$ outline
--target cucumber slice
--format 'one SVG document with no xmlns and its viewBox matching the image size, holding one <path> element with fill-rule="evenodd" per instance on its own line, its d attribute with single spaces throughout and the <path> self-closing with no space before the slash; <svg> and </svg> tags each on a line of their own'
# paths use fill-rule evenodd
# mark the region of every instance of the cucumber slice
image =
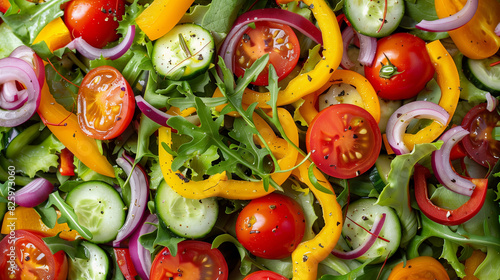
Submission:
<svg viewBox="0 0 500 280">
<path fill-rule="evenodd" d="M 487 91 L 496 96 L 500 95 L 500 67 L 496 66 L 490 67 L 491 64 L 500 60 L 500 56 L 494 56 L 484 59 L 471 59 L 464 56 L 462 62 L 463 71 L 468 80 L 474 84 L 478 88 Z"/>
<path fill-rule="evenodd" d="M 84 259 L 78 258 L 73 259 L 69 258 L 68 280 L 104 280 L 107 278 L 109 270 L 109 259 L 105 251 L 97 245 L 86 241 L 84 241 L 80 244 L 85 248 L 85 253 L 88 259 Z"/>
<path fill-rule="evenodd" d="M 118 192 L 112 186 L 100 181 L 89 181 L 81 184 L 69 192 L 66 198 L 66 202 L 73 208 L 80 224 L 88 229 L 93 235 L 92 241 L 95 243 L 105 243 L 113 240 L 117 235 L 118 231 L 124 223 L 125 219 L 125 206 Z"/>
<path fill-rule="evenodd" d="M 152 62 L 156 71 L 168 79 L 175 80 L 185 80 L 193 78 L 201 73 L 205 72 L 209 68 L 215 49 L 214 39 L 209 31 L 195 24 L 187 23 L 175 26 L 172 30 L 155 42 L 152 55 Z"/>
<path fill-rule="evenodd" d="M 387 36 L 396 30 L 396 29 L 403 18 L 405 9 L 404 2 L 406 1 L 391 0 L 383 1 L 361 0 L 344 0 L 343 10 L 345 15 L 356 31 L 368 36 L 380 38 Z M 387 5 L 387 11 L 385 17 L 385 22 L 380 30 L 384 17 L 384 13 L 385 5 Z"/>
<path fill-rule="evenodd" d="M 391 207 L 376 205 L 376 198 L 361 198 L 349 204 L 346 216 L 366 229 L 371 229 L 376 216 L 385 213 L 386 217 L 385 222 L 381 231 L 380 236 L 390 241 L 390 243 L 380 239 L 377 239 L 370 249 L 363 255 L 356 260 L 363 262 L 369 259 L 375 258 L 374 263 L 378 263 L 382 262 L 396 252 L 399 246 L 401 238 L 401 228 L 398 216 Z M 368 239 L 370 234 L 360 227 L 347 219 L 342 230 L 342 234 L 347 243 L 351 248 L 355 248 L 362 244 Z"/>
<path fill-rule="evenodd" d="M 159 217 L 173 233 L 183 237 L 192 238 L 200 238 L 206 236 L 211 230 L 217 221 L 218 213 L 218 204 L 215 198 L 195 199 L 184 198 L 177 193 L 163 180 L 158 189 L 155 199 L 156 210 Z"/>
</svg>

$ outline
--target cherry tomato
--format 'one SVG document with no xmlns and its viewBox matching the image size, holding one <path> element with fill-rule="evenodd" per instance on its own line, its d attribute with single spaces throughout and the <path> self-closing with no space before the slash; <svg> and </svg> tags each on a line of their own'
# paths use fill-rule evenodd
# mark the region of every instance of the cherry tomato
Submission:
<svg viewBox="0 0 500 280">
<path fill-rule="evenodd" d="M 371 114 L 364 109 L 358 106 L 350 104 L 335 104 L 319 112 L 315 117 L 309 126 L 306 136 L 306 143 L 307 149 L 311 154 L 311 158 L 320 170 L 333 177 L 344 179 L 353 178 L 365 172 L 373 166 L 380 152 L 382 141 L 381 133 L 377 123 Z"/>
<path fill-rule="evenodd" d="M 97 48 L 102 48 L 110 42 L 116 41 L 119 37 L 116 31 L 120 21 L 125 12 L 125 0 L 72 0 L 66 7 L 64 13 L 64 20 L 73 37 L 81 37 L 91 45 Z"/>
<path fill-rule="evenodd" d="M 441 263 L 437 260 L 431 257 L 427 256 L 422 256 L 412 259 L 400 263 L 393 268 L 387 280 L 419 279 L 424 280 L 448 280 L 450 279 L 445 269 Z"/>
<path fill-rule="evenodd" d="M 500 116 L 496 109 L 490 112 L 486 109 L 486 103 L 481 103 L 472 108 L 465 116 L 462 121 L 462 127 L 470 132 L 469 136 L 464 137 L 461 142 L 470 158 L 481 165 L 487 167 L 493 167 L 500 157 L 500 141 L 498 141 L 493 138 L 492 131 L 500 120 Z"/>
<path fill-rule="evenodd" d="M 228 266 L 221 252 L 215 248 L 211 249 L 211 244 L 206 242 L 193 240 L 187 240 L 179 243 L 176 256 L 172 256 L 167 248 L 164 248 L 154 259 L 151 270 L 151 279 L 160 280 L 174 280 L 178 279 L 201 280 L 221 280 L 228 279 Z"/>
<path fill-rule="evenodd" d="M 44 242 L 40 237 L 28 231 L 22 230 L 15 230 L 6 235 L 0 242 L 0 253 L 2 257 L 0 259 L 0 279 L 27 279 L 38 280 L 65 279 L 67 272 L 67 263 L 66 256 L 63 252 L 55 257 Z"/>
<path fill-rule="evenodd" d="M 272 193 L 263 197 L 252 200 L 249 204 L 242 209 L 238 216 L 236 226 L 236 235 L 239 242 L 248 250 L 256 256 L 269 259 L 280 259 L 289 256 L 302 240 L 305 230 L 305 220 L 301 206 L 295 201 L 289 197 L 278 193 Z"/>
<path fill-rule="evenodd" d="M 246 276 L 243 280 L 286 280 L 289 278 L 286 278 L 283 276 L 277 273 L 271 271 L 267 271 L 261 270 L 252 273 Z"/>
<path fill-rule="evenodd" d="M 255 22 L 255 28 L 249 27 L 240 39 L 233 57 L 234 61 L 234 73 L 239 77 L 243 76 L 244 72 L 248 68 L 259 58 L 266 54 L 269 54 L 269 63 L 273 65 L 280 81 L 286 77 L 294 68 L 297 64 L 300 53 L 300 48 L 298 40 L 294 32 L 289 26 L 274 22 L 262 21 L 260 22 Z M 266 67 L 252 84 L 257 85 L 268 85 L 268 67 Z"/>
<path fill-rule="evenodd" d="M 135 103 L 133 91 L 126 80 L 118 70 L 110 66 L 101 66 L 92 70 L 84 77 L 79 90 L 77 100 L 77 112 L 79 124 L 84 133 L 91 137 L 102 140 L 115 138 L 121 134 L 129 124 L 132 119 L 135 108 Z"/>
<path fill-rule="evenodd" d="M 9 1 L 7 0 L 0 0 L 0 12 L 4 13 L 9 9 L 11 5 Z"/>
<path fill-rule="evenodd" d="M 373 86 L 379 96 L 386 99 L 396 100 L 407 99 L 415 96 L 423 89 L 429 80 L 433 77 L 435 70 L 425 47 L 425 41 L 413 35 L 406 33 L 397 33 L 390 36 L 380 39 L 377 44 L 377 48 L 372 67 L 364 66 L 365 76 Z"/>
</svg>

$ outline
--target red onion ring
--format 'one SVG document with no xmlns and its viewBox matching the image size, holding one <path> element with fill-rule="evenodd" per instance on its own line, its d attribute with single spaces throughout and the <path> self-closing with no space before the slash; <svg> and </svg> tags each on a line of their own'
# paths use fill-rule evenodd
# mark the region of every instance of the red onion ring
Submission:
<svg viewBox="0 0 500 280">
<path fill-rule="evenodd" d="M 149 280 L 149 276 L 152 264 L 151 253 L 140 244 L 139 237 L 145 234 L 153 232 L 157 228 L 152 224 L 158 224 L 159 222 L 157 216 L 153 214 L 149 214 L 143 222 L 142 226 L 139 227 L 132 235 L 130 239 L 129 246 L 129 251 L 131 256 L 132 262 L 140 278 L 144 280 Z"/>
<path fill-rule="evenodd" d="M 11 57 L 19 58 L 27 62 L 31 65 L 34 70 L 39 82 L 41 88 L 43 85 L 45 81 L 45 69 L 43 61 L 32 49 L 24 45 L 22 45 L 13 50 L 12 53 L 8 56 Z"/>
<path fill-rule="evenodd" d="M 53 192 L 54 186 L 47 179 L 43 178 L 37 178 L 32 181 L 20 189 L 16 191 L 14 195 L 15 203 L 21 206 L 31 208 L 37 206 L 48 199 L 49 195 Z"/>
<path fill-rule="evenodd" d="M 371 67 L 373 63 L 375 57 L 377 46 L 377 38 L 367 36 L 357 32 L 351 26 L 347 26 L 342 32 L 343 46 L 344 51 L 343 52 L 341 63 L 342 68 L 346 69 L 350 69 L 355 65 L 350 59 L 348 55 L 348 48 L 350 43 L 353 39 L 356 34 L 360 42 L 360 51 L 358 61 L 363 65 Z"/>
<path fill-rule="evenodd" d="M 463 138 L 470 133 L 461 126 L 457 126 L 450 129 L 443 134 L 440 138 L 444 143 L 440 149 L 433 152 L 432 157 L 432 167 L 435 175 L 439 182 L 451 191 L 470 197 L 474 191 L 475 185 L 469 180 L 458 175 L 453 169 L 450 163 L 450 155 L 452 147 L 456 144 Z"/>
<path fill-rule="evenodd" d="M 11 82 L 4 83 L 2 88 L 0 92 L 1 92 L 0 99 L 0 108 L 7 110 L 15 110 L 20 108 L 28 99 L 28 94 L 26 90 L 18 90 L 15 82 L 11 81 Z"/>
<path fill-rule="evenodd" d="M 261 9 L 253 10 L 243 14 L 237 18 L 231 29 L 219 50 L 219 54 L 223 59 L 228 69 L 232 71 L 233 65 L 233 54 L 239 39 L 248 28 L 247 24 L 260 21 L 271 21 L 289 25 L 310 38 L 318 44 L 322 44 L 323 41 L 321 31 L 311 22 L 302 16 L 286 10 L 273 8 Z"/>
<path fill-rule="evenodd" d="M 163 126 L 167 126 L 168 127 L 166 123 L 168 119 L 172 116 L 156 108 L 146 101 L 145 101 L 143 97 L 139 95 L 138 94 L 135 98 L 138 107 L 142 113 L 155 122 Z"/>
<path fill-rule="evenodd" d="M 0 59 L 0 85 L 11 82 L 19 81 L 25 88 L 28 98 L 22 105 L 16 104 L 14 106 L 10 106 L 3 104 L 5 107 L 0 109 L 0 126 L 9 127 L 15 127 L 27 121 L 36 111 L 40 103 L 41 88 L 35 73 L 31 65 L 25 61 L 19 58 L 8 57 L 6 58 Z M 24 93 L 20 92 L 18 100 L 23 98 Z M 4 110 L 7 108 L 17 108 L 10 110 Z M 0 95 L 4 95 L 3 89 Z M 9 93 L 10 96 L 13 93 Z"/>
<path fill-rule="evenodd" d="M 403 139 L 406 129 L 412 119 L 423 119 L 427 118 L 432 119 L 442 124 L 446 124 L 450 114 L 443 108 L 437 104 L 427 101 L 415 101 L 406 104 L 397 109 L 389 118 L 386 129 L 387 133 L 386 133 L 388 142 L 396 154 L 403 154 L 411 152 L 406 146 Z"/>
<path fill-rule="evenodd" d="M 118 232 L 117 236 L 113 242 L 114 247 L 119 246 L 120 242 L 130 236 L 138 226 L 142 218 L 147 207 L 148 191 L 148 187 L 147 178 L 143 172 L 138 167 L 134 168 L 131 162 L 122 156 L 122 157 L 117 158 L 116 163 L 124 170 L 126 174 L 130 176 L 131 200 L 128 210 L 127 216 L 124 224 Z"/>
<path fill-rule="evenodd" d="M 468 0 L 462 9 L 454 15 L 436 20 L 430 21 L 423 20 L 417 24 L 415 27 L 422 30 L 434 32 L 445 32 L 453 30 L 458 28 L 464 25 L 470 21 L 476 12 L 478 7 L 478 0 Z"/>
<path fill-rule="evenodd" d="M 79 37 L 70 42 L 66 47 L 72 50 L 76 49 L 77 51 L 85 57 L 92 60 L 97 59 L 101 57 L 108 58 L 113 60 L 117 59 L 127 52 L 130 48 L 134 40 L 135 34 L 135 25 L 129 25 L 127 33 L 123 40 L 116 46 L 108 49 L 102 49 L 96 48 L 87 43 L 83 38 Z"/>
<path fill-rule="evenodd" d="M 485 96 L 486 98 L 487 104 L 486 109 L 490 112 L 491 112 L 495 109 L 498 104 L 498 100 L 488 92 Z"/>
<path fill-rule="evenodd" d="M 364 254 L 370 249 L 377 239 L 382 229 L 385 222 L 386 215 L 384 212 L 381 216 L 377 216 L 370 230 L 372 233 L 366 241 L 355 249 L 348 252 L 345 252 L 337 250 L 336 249 L 332 250 L 332 254 L 337 257 L 343 259 L 355 259 L 360 257 Z"/>
</svg>

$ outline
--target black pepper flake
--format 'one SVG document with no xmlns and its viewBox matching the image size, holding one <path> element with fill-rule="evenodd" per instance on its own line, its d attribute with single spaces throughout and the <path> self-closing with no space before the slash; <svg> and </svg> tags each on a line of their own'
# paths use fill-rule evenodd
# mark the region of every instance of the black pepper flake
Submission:
<svg viewBox="0 0 500 280">
<path fill-rule="evenodd" d="M 358 138 L 357 134 L 353 134 L 353 139 L 357 139 Z"/>
<path fill-rule="evenodd" d="M 312 77 L 308 75 L 307 74 L 308 81 L 311 82 L 312 81 Z"/>
<path fill-rule="evenodd" d="M 438 56 L 437 59 L 438 60 L 442 58 L 441 56 Z"/>
<path fill-rule="evenodd" d="M 310 9 L 314 9 L 314 5 L 312 4 L 310 5 L 309 6 Z"/>
<path fill-rule="evenodd" d="M 332 68 L 330 68 L 329 73 L 333 73 L 334 69 Z"/>
<path fill-rule="evenodd" d="M 308 256 L 307 255 L 303 255 L 303 262 L 307 262 L 308 258 Z"/>
<path fill-rule="evenodd" d="M 336 225 L 339 226 L 340 224 L 340 222 L 338 220 Z"/>
<path fill-rule="evenodd" d="M 190 180 L 183 175 L 184 174 L 179 173 L 175 173 L 178 177 L 186 183 L 188 183 Z"/>
<path fill-rule="evenodd" d="M 317 245 L 322 248 L 324 248 L 324 246 L 320 243 Z"/>
</svg>

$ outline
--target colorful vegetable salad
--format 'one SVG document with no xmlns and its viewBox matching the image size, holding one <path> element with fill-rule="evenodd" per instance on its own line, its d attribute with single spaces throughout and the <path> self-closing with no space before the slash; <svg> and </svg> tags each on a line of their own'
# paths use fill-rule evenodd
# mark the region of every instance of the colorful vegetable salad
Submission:
<svg viewBox="0 0 500 280">
<path fill-rule="evenodd" d="M 127 279 L 254 280 L 269 279 L 320 280 L 363 279 L 498 279 L 500 272 L 500 106 L 500 3 L 496 0 L 300 0 L 0 0 L 0 279 Z"/>
</svg>

